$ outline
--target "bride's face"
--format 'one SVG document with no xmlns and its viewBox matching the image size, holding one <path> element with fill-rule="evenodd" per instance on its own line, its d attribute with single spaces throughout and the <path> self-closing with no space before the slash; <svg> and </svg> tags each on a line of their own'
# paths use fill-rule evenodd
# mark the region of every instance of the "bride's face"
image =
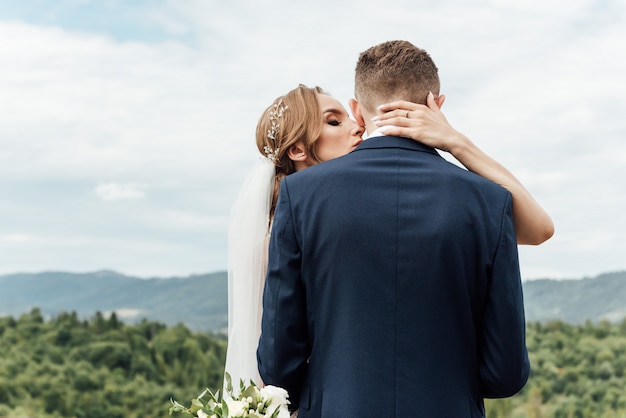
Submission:
<svg viewBox="0 0 626 418">
<path fill-rule="evenodd" d="M 318 99 L 323 116 L 323 126 L 321 134 L 315 144 L 315 149 L 317 156 L 321 161 L 325 161 L 345 155 L 353 150 L 363 141 L 362 136 L 365 130 L 350 118 L 345 108 L 334 98 L 324 94 L 319 94 Z"/>
</svg>

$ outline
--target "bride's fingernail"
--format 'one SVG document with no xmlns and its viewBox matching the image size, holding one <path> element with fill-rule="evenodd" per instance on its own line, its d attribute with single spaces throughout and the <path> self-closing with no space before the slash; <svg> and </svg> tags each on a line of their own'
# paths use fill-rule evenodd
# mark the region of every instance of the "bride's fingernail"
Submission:
<svg viewBox="0 0 626 418">
<path fill-rule="evenodd" d="M 379 120 L 380 119 L 379 116 L 375 116 L 370 119 L 374 122 L 375 122 Z"/>
<path fill-rule="evenodd" d="M 373 122 L 376 126 L 380 126 L 382 123 L 382 121 L 378 120 L 374 120 Z"/>
</svg>

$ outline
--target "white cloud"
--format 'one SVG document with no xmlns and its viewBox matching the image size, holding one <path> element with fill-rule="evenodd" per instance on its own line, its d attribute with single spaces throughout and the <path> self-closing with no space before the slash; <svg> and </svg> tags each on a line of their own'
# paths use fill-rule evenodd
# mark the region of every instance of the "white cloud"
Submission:
<svg viewBox="0 0 626 418">
<path fill-rule="evenodd" d="M 381 7 L 380 2 L 320 2 L 304 5 L 283 0 L 217 2 L 173 0 L 147 4 L 132 12 L 139 26 L 161 31 L 163 41 L 124 40 L 103 28 L 100 33 L 0 20 L 0 36 L 11 41 L 0 43 L 0 189 L 5 199 L 0 205 L 0 253 L 2 269 L 109 269 L 157 275 L 217 270 L 226 267 L 225 242 L 228 212 L 247 170 L 257 157 L 253 131 L 261 111 L 276 97 L 300 83 L 323 86 L 344 103 L 352 94 L 352 73 L 359 51 L 387 39 L 407 39 L 428 50 L 439 66 L 446 103 L 443 109 L 451 123 L 515 173 L 553 216 L 558 234 L 544 246 L 521 249 L 525 277 L 573 277 L 626 267 L 619 249 L 626 227 L 620 208 L 626 207 L 625 111 L 626 85 L 621 81 L 626 70 L 626 5 L 614 0 L 599 4 L 591 0 L 525 1 L 483 0 L 469 3 L 456 0 L 437 2 L 393 0 Z M 124 200 L 124 205 L 102 205 L 93 196 L 106 200 Z M 47 5 L 60 23 L 61 11 Z"/>
<path fill-rule="evenodd" d="M 217 116 L 210 94 L 210 62 L 181 43 L 164 43 L 152 45 L 131 42 L 117 43 L 101 36 L 70 33 L 57 28 L 39 27 L 18 23 L 1 23 L 0 36 L 13 39 L 0 47 L 0 80 L 3 93 L 12 100 L 0 102 L 0 111 L 4 116 L 0 123 L 2 152 L 12 156 L 15 164 L 4 165 L 2 171 L 23 174 L 34 169 L 55 171 L 58 176 L 92 175 L 95 171 L 114 167 L 123 172 L 144 171 L 141 167 L 151 163 L 167 167 L 172 161 L 179 160 L 180 166 L 191 161 L 197 162 L 197 156 L 216 154 L 222 145 L 208 134 Z M 192 163 L 191 168 L 200 166 Z"/>
<path fill-rule="evenodd" d="M 6 234 L 0 235 L 0 243 L 8 245 L 23 245 L 34 244 L 42 241 L 42 238 L 37 236 L 21 233 L 10 233 Z"/>
<path fill-rule="evenodd" d="M 132 199 L 140 199 L 145 197 L 145 192 L 139 185 L 133 184 L 105 183 L 101 183 L 96 186 L 94 190 L 97 196 L 103 200 L 108 201 L 112 201 Z"/>
</svg>

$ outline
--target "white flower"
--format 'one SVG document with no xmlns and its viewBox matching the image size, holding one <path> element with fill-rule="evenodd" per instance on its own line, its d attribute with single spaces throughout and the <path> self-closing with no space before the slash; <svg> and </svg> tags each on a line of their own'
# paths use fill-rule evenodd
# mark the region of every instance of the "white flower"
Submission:
<svg viewBox="0 0 626 418">
<path fill-rule="evenodd" d="M 287 398 L 288 398 L 288 393 L 285 389 L 270 385 L 268 385 L 260 390 L 262 398 L 265 400 L 269 399 L 271 403 L 268 407 L 266 415 L 271 416 L 276 410 L 280 408 L 280 411 L 277 418 L 289 418 L 289 414 L 287 405 L 290 403 Z"/>
<path fill-rule="evenodd" d="M 265 416 L 271 416 L 275 412 L 276 408 L 279 408 L 279 412 L 277 416 L 277 418 L 290 418 L 290 415 L 288 409 L 286 405 L 281 405 L 283 406 L 277 407 L 270 406 L 267 411 Z"/>
<path fill-rule="evenodd" d="M 253 383 L 245 387 L 241 380 L 241 394 L 233 395 L 232 388 L 222 395 L 218 391 L 215 395 L 207 388 L 198 398 L 192 400 L 192 405 L 189 409 L 171 399 L 170 415 L 174 412 L 182 412 L 190 415 L 192 410 L 203 408 L 197 411 L 197 418 L 216 418 L 223 413 L 223 406 L 228 408 L 227 418 L 242 418 L 254 415 L 260 418 L 266 418 L 276 414 L 276 418 L 290 418 L 287 405 L 289 405 L 288 392 L 282 388 L 270 385 L 260 389 Z M 230 376 L 227 372 L 224 378 L 230 382 Z M 243 396 L 244 392 L 248 396 Z"/>
<path fill-rule="evenodd" d="M 225 400 L 228 407 L 229 415 L 229 417 L 242 417 L 246 411 L 246 404 L 243 402 L 238 400 L 234 400 L 230 398 L 225 399 Z"/>
<path fill-rule="evenodd" d="M 289 404 L 288 397 L 288 393 L 285 389 L 270 385 L 268 385 L 260 389 L 261 395 L 264 399 L 271 399 L 273 404 Z"/>
</svg>

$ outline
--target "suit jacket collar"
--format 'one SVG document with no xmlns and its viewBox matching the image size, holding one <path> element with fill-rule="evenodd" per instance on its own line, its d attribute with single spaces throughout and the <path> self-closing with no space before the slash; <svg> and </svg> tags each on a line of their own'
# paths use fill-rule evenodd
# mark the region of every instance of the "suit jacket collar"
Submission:
<svg viewBox="0 0 626 418">
<path fill-rule="evenodd" d="M 394 148 L 399 148 L 430 153 L 434 154 L 438 154 L 434 148 L 425 145 L 409 138 L 394 136 L 375 136 L 363 141 L 353 152 L 369 149 Z"/>
</svg>

